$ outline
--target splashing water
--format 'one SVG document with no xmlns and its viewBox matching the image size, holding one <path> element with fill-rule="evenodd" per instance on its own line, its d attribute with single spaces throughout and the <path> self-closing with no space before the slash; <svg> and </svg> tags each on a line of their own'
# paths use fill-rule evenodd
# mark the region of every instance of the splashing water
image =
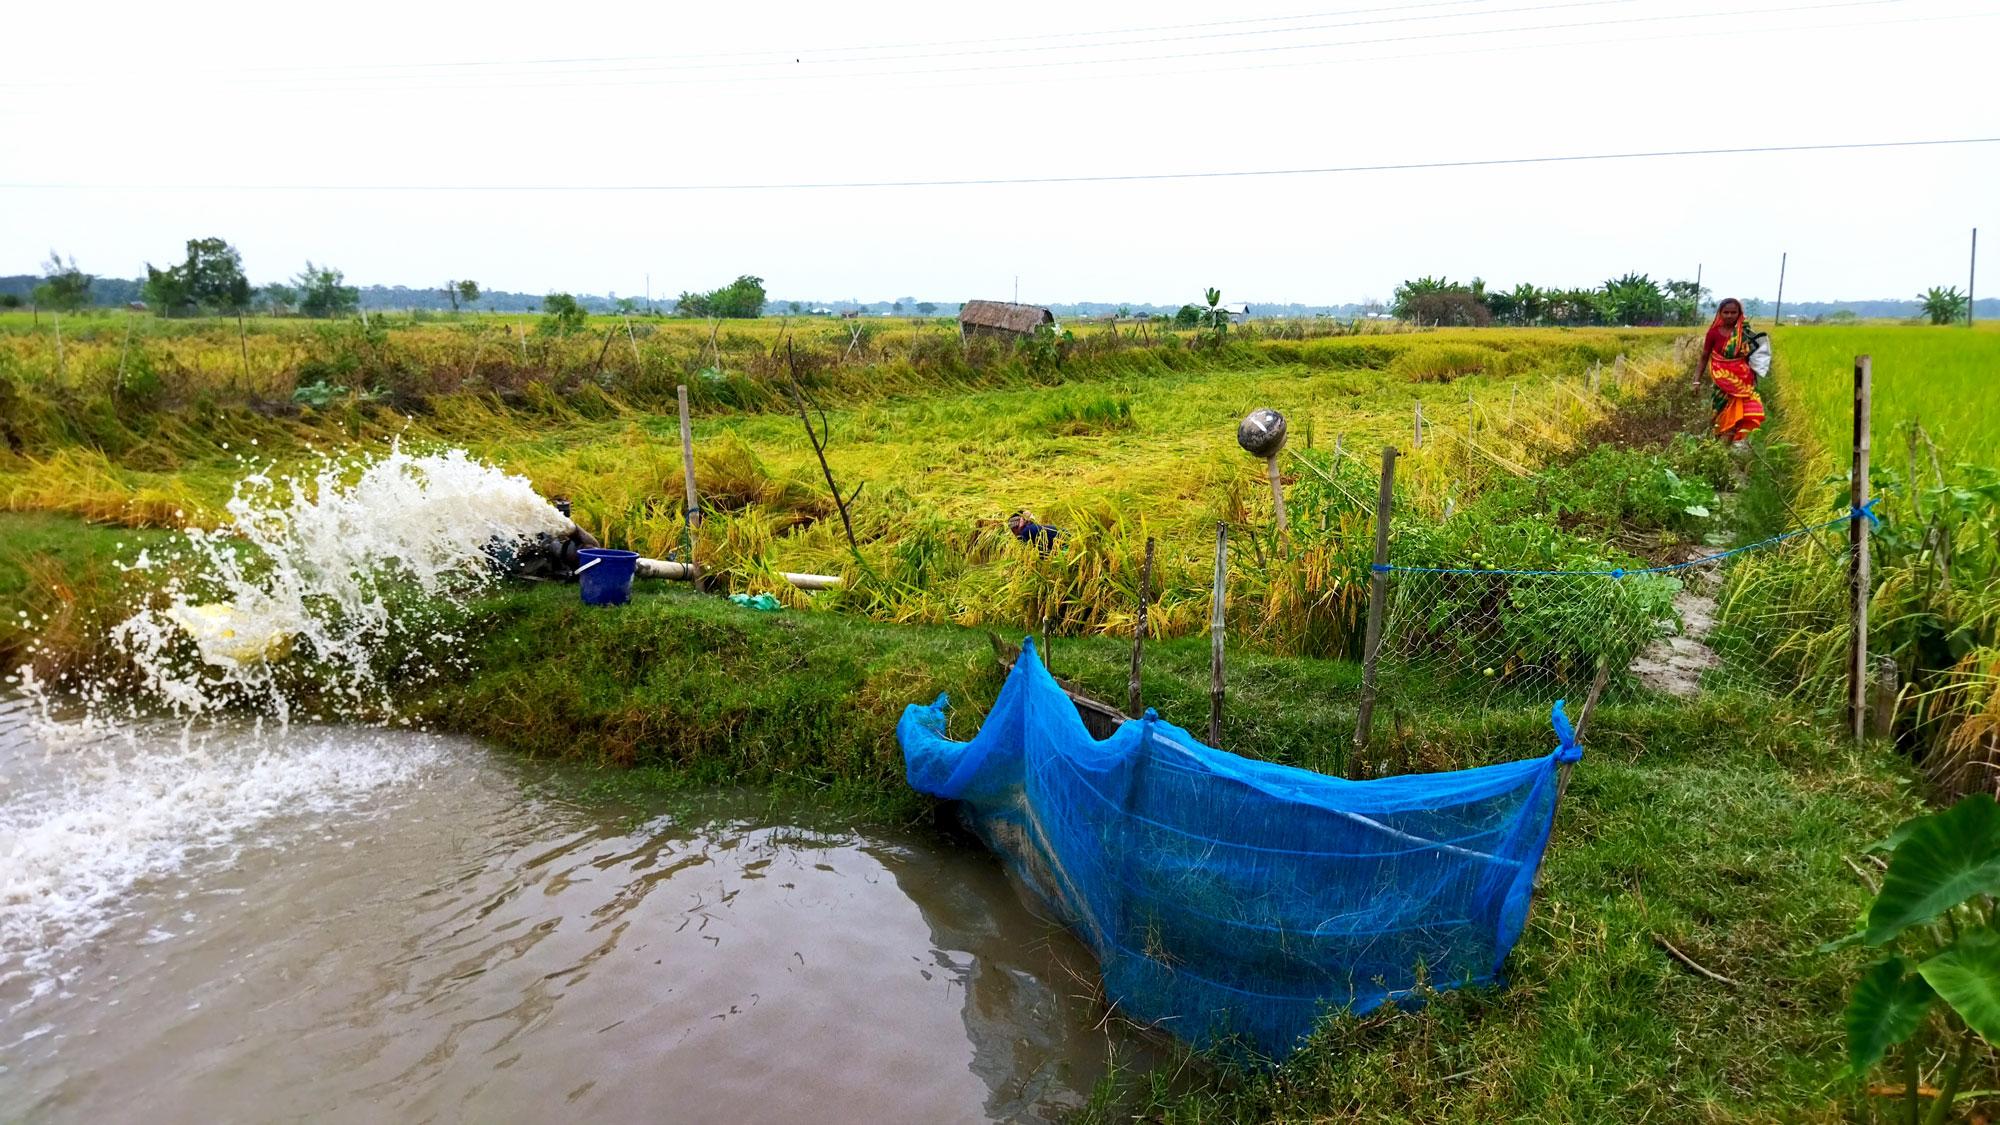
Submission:
<svg viewBox="0 0 2000 1125">
<path fill-rule="evenodd" d="M 287 722 L 292 714 L 294 693 L 303 688 L 327 704 L 327 718 L 387 717 L 395 714 L 395 692 L 457 656 L 462 639 L 451 627 L 466 598 L 493 579 L 492 549 L 540 534 L 564 535 L 575 526 L 521 478 L 475 460 L 461 449 L 416 456 L 394 446 L 386 455 L 360 460 L 329 460 L 310 478 L 276 478 L 262 471 L 240 480 L 226 508 L 230 521 L 215 531 L 189 529 L 180 545 L 159 557 L 143 552 L 128 569 L 164 573 L 160 596 L 113 629 L 114 646 L 137 674 L 138 699 L 128 677 L 103 677 L 70 684 L 95 721 L 159 707 L 189 717 L 246 708 Z"/>
<path fill-rule="evenodd" d="M 0 898 L 0 1024 L 4 1024 L 9 981 L 26 974 L 37 997 L 58 983 L 57 960 L 96 939 L 124 917 L 136 886 L 187 869 L 226 870 L 269 824 L 283 820 L 302 833 L 311 822 L 354 815 L 376 791 L 420 780 L 436 766 L 447 744 L 433 735 L 296 726 L 279 733 L 250 726 L 205 728 L 133 723 L 106 737 L 75 727 L 35 723 L 0 702 Z"/>
<path fill-rule="evenodd" d="M 246 838 L 279 818 L 353 812 L 378 790 L 420 778 L 436 751 L 422 736 L 365 735 L 291 724 L 297 704 L 310 700 L 310 719 L 394 721 L 398 697 L 431 673 L 465 659 L 463 639 L 453 631 L 470 596 L 495 579 L 494 551 L 540 534 L 565 535 L 575 527 L 525 481 L 455 450 L 416 456 L 394 446 L 383 456 L 326 461 L 304 478 L 255 473 L 238 482 L 218 530 L 189 529 L 169 550 L 141 554 L 125 568 L 146 602 L 110 631 L 115 665 L 43 685 L 28 666 L 17 675 L 26 698 L 0 701 L 0 986 L 27 972 L 38 995 L 54 980 L 50 960 L 104 932 L 138 884 L 203 860 L 225 863 Z"/>
</svg>

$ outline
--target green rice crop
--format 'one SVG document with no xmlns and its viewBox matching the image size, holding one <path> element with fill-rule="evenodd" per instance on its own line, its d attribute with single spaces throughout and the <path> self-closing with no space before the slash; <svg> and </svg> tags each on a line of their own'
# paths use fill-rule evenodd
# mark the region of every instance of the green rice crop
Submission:
<svg viewBox="0 0 2000 1125">
<path fill-rule="evenodd" d="M 1773 342 L 1780 364 L 1775 391 L 1782 399 L 1791 419 L 1802 421 L 1825 456 L 1824 467 L 1844 471 L 1851 456 L 1852 373 L 1855 356 L 1872 356 L 1872 442 L 1877 458 L 1898 439 L 1898 428 L 1911 421 L 1920 424 L 1948 459 L 1995 463 L 2000 444 L 2000 330 L 1967 331 L 1962 328 L 1814 326 L 1776 329 Z"/>
<path fill-rule="evenodd" d="M 1776 490 L 1790 494 L 1786 519 L 1821 519 L 1846 510 L 1852 450 L 1852 372 L 1856 355 L 1872 356 L 1871 491 L 1883 524 L 1870 533 L 1874 584 L 1870 610 L 1870 651 L 1894 658 L 1903 690 L 1897 705 L 1899 729 L 1944 793 L 1993 788 L 2000 763 L 2000 457 L 2000 331 L 1904 326 L 1900 327 L 1799 327 L 1775 332 L 1777 368 L 1767 390 L 1774 421 L 1760 440 L 1765 456 L 1786 471 Z M 1847 645 L 1846 558 L 1829 549 L 1847 538 L 1842 533 L 1751 558 L 1733 570 L 1723 602 L 1723 630 L 1781 682 L 1830 705 L 1845 697 Z"/>
</svg>

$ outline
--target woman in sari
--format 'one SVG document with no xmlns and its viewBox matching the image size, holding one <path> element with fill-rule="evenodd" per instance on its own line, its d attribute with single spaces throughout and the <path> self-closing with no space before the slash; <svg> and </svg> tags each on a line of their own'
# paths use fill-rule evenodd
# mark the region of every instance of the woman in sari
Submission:
<svg viewBox="0 0 2000 1125">
<path fill-rule="evenodd" d="M 1740 443 L 1763 423 L 1765 415 L 1763 404 L 1755 389 L 1756 375 L 1747 362 L 1755 344 L 1740 302 L 1730 297 L 1719 304 L 1716 316 L 1705 337 L 1699 371 L 1707 373 L 1715 388 L 1716 412 L 1713 431 L 1727 442 Z"/>
</svg>

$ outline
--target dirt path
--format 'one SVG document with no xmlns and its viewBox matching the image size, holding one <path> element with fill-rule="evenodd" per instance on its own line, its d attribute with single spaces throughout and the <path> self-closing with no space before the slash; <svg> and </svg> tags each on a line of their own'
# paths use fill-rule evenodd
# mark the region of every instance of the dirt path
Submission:
<svg viewBox="0 0 2000 1125">
<path fill-rule="evenodd" d="M 1634 660 L 1630 670 L 1645 688 L 1678 697 L 1693 697 L 1699 693 L 1702 672 L 1720 665 L 1720 659 L 1704 640 L 1715 625 L 1721 578 L 1717 563 L 1680 571 L 1683 586 L 1672 603 L 1683 625 L 1678 633 L 1657 639 Z M 1708 552 L 1699 547 L 1686 548 L 1678 562 L 1700 557 Z"/>
</svg>

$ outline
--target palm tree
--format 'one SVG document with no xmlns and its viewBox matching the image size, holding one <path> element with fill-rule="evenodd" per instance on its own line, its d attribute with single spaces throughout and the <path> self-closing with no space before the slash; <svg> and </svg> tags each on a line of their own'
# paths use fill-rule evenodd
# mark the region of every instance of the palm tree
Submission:
<svg viewBox="0 0 2000 1125">
<path fill-rule="evenodd" d="M 1918 296 L 1921 311 L 1929 316 L 1932 325 L 1943 325 L 1954 323 L 1964 316 L 1968 308 L 1967 296 L 1953 286 L 1946 288 L 1933 287 Z"/>
</svg>

